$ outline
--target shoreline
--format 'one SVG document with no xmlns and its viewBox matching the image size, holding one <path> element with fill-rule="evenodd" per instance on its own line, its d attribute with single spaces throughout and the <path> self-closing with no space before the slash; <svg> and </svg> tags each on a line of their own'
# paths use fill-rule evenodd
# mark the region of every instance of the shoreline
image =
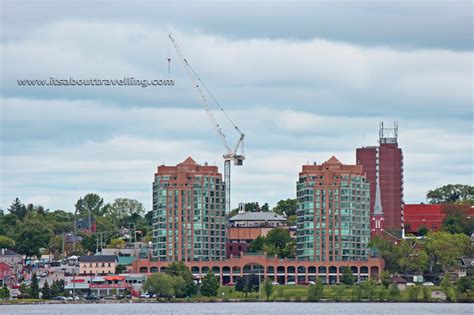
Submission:
<svg viewBox="0 0 474 315">
<path fill-rule="evenodd" d="M 320 303 L 329 304 L 335 304 L 339 303 L 344 304 L 350 303 L 357 304 L 376 303 L 380 304 L 389 303 L 405 304 L 409 303 L 424 304 L 473 304 L 473 301 L 461 301 L 453 302 L 437 300 L 433 301 L 392 301 L 388 300 L 384 301 L 373 301 L 369 300 L 351 301 L 337 301 L 325 299 L 315 302 L 311 302 L 304 300 L 272 300 L 268 301 L 264 300 L 248 299 L 189 299 L 177 300 L 136 299 L 132 300 L 114 300 L 92 301 L 66 301 L 44 300 L 33 300 L 35 301 L 27 300 L 6 300 L 0 301 L 0 306 L 5 305 L 44 305 L 48 304 L 57 305 L 63 304 L 68 305 L 95 304 L 169 304 L 210 303 L 312 303 L 316 304 Z"/>
</svg>

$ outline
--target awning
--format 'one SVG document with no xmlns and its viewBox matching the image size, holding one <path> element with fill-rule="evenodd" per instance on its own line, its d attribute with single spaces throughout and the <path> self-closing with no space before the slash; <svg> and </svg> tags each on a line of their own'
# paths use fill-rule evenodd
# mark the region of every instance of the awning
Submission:
<svg viewBox="0 0 474 315">
<path fill-rule="evenodd" d="M 89 289 L 89 284 L 85 283 L 69 283 L 63 287 L 67 290 L 80 289 Z"/>
<path fill-rule="evenodd" d="M 103 278 L 107 281 L 122 281 L 126 278 L 123 276 L 113 275 L 115 276 L 106 276 Z"/>
</svg>

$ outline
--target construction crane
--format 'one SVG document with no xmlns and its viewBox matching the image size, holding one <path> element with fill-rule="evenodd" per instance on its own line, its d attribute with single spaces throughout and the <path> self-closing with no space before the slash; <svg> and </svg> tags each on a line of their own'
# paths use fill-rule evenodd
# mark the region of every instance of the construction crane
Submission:
<svg viewBox="0 0 474 315">
<path fill-rule="evenodd" d="M 175 39 L 172 34 L 168 35 L 183 65 L 191 79 L 194 87 L 198 95 L 198 97 L 215 129 L 220 139 L 227 151 L 223 156 L 224 160 L 225 201 L 225 207 L 226 213 L 230 213 L 231 203 L 230 197 L 231 195 L 231 161 L 237 166 L 242 166 L 245 158 L 244 153 L 244 134 L 232 120 L 217 101 L 193 69 L 188 61 L 183 55 Z M 238 140 L 234 147 L 231 147 L 227 141 L 226 137 L 222 130 L 213 113 L 210 109 L 206 97 L 203 92 L 201 85 L 225 116 L 230 122 L 239 136 Z M 240 154 L 236 153 L 240 150 Z"/>
</svg>

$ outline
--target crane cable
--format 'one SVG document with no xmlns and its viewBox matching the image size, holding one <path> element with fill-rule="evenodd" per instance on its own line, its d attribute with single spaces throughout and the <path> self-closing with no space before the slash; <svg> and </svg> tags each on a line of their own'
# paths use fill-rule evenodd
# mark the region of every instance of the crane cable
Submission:
<svg viewBox="0 0 474 315">
<path fill-rule="evenodd" d="M 194 70 L 190 64 L 188 62 L 188 65 L 191 70 L 195 76 L 207 92 L 210 96 L 214 102 L 224 114 L 234 127 L 240 134 L 242 134 L 241 130 L 238 127 L 233 121 L 230 117 L 224 110 L 223 108 L 210 91 Z"/>
</svg>

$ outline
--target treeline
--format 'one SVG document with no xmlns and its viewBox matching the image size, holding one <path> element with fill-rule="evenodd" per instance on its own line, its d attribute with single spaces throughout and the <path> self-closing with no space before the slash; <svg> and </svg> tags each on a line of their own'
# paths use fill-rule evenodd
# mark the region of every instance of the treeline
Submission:
<svg viewBox="0 0 474 315">
<path fill-rule="evenodd" d="M 81 255 L 96 252 L 98 243 L 100 247 L 114 245 L 120 246 L 121 232 L 124 228 L 131 230 L 130 235 L 140 241 L 151 241 L 152 212 L 146 210 L 140 202 L 134 199 L 120 198 L 116 199 L 111 203 L 106 203 L 103 198 L 96 194 L 90 193 L 79 199 L 75 204 L 74 211 L 56 210 L 52 211 L 40 205 L 29 204 L 25 205 L 17 198 L 13 201 L 6 214 L 0 215 L 0 247 L 11 249 L 27 257 L 38 257 L 42 254 L 47 253 L 53 254 L 57 259 L 64 249 L 69 254 Z M 75 222 L 81 221 L 86 222 L 81 226 L 75 226 Z M 95 227 L 95 233 L 91 233 L 91 227 Z M 80 238 L 73 237 L 75 231 Z M 89 214 L 92 222 L 89 226 Z"/>
</svg>

